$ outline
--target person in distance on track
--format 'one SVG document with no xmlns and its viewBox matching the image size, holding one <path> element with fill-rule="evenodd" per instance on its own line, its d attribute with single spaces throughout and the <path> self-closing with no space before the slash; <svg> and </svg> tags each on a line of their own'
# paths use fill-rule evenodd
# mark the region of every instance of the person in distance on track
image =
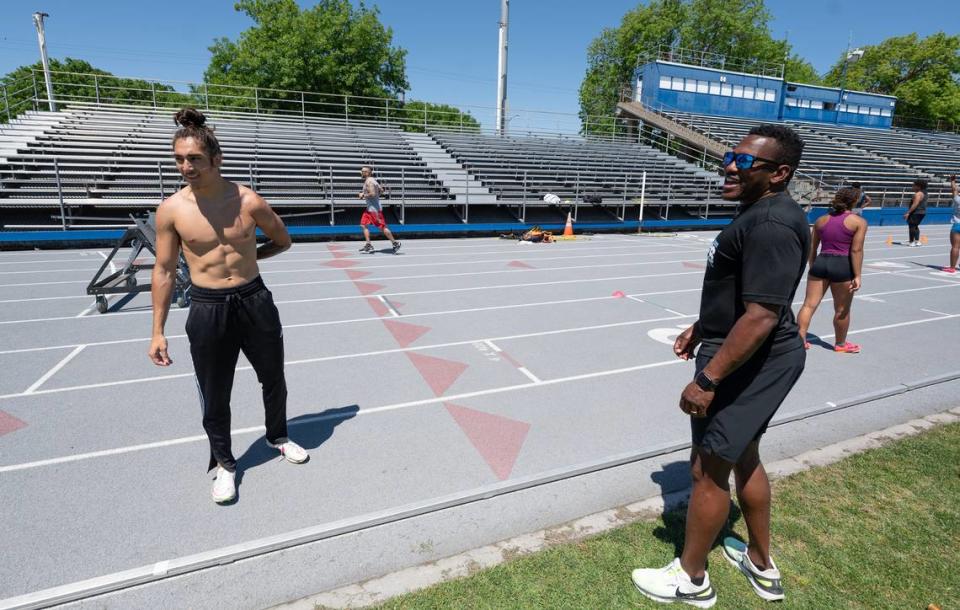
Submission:
<svg viewBox="0 0 960 610">
<path fill-rule="evenodd" d="M 359 251 L 363 253 L 372 253 L 374 249 L 371 243 L 368 225 L 372 224 L 381 230 L 391 242 L 394 254 L 400 249 L 401 243 L 395 239 L 386 224 L 380 201 L 380 196 L 383 192 L 381 185 L 372 175 L 371 167 L 363 166 L 360 171 L 364 181 L 363 187 L 357 198 L 366 199 L 366 208 L 361 217 L 360 225 L 365 239 L 365 244 Z"/>
<path fill-rule="evenodd" d="M 919 226 L 922 222 L 925 216 L 928 197 L 927 190 L 928 182 L 923 179 L 916 179 L 913 183 L 913 187 L 914 191 L 908 211 L 903 215 L 908 224 L 909 246 L 917 247 L 921 246 Z"/>
<path fill-rule="evenodd" d="M 160 204 L 156 216 L 156 262 L 152 275 L 153 335 L 148 356 L 158 367 L 171 365 L 164 328 L 171 301 L 179 252 L 183 250 L 191 275 L 191 304 L 186 326 L 203 414 L 203 425 L 210 443 L 209 469 L 217 468 L 211 496 L 218 504 L 236 498 L 235 473 L 237 464 L 231 450 L 230 403 L 234 374 L 240 350 L 247 356 L 261 385 L 266 417 L 266 441 L 292 463 L 303 463 L 309 458 L 306 451 L 287 437 L 286 409 L 287 391 L 284 372 L 283 329 L 271 294 L 260 277 L 257 261 L 288 250 L 292 242 L 283 223 L 263 198 L 252 190 L 225 180 L 219 173 L 223 158 L 220 147 L 203 114 L 187 107 L 174 115 L 178 128 L 173 139 L 174 158 L 187 186 Z M 269 240 L 257 246 L 256 229 L 260 228 Z"/>
<path fill-rule="evenodd" d="M 804 342 L 804 348 L 811 346 L 806 340 L 807 332 L 812 318 L 829 286 L 834 300 L 835 351 L 845 353 L 860 353 L 860 346 L 846 341 L 850 320 L 850 310 L 855 292 L 860 289 L 863 258 L 863 246 L 867 231 L 867 222 L 852 211 L 858 199 L 857 189 L 842 187 L 835 196 L 829 213 L 816 220 L 811 232 L 810 266 L 807 281 L 805 301 L 798 315 L 799 333 Z"/>
<path fill-rule="evenodd" d="M 851 212 L 859 216 L 862 216 L 863 210 L 872 204 L 872 199 L 866 193 L 859 182 L 854 182 L 850 184 L 857 192 L 857 199 L 855 204 L 851 210 Z"/>
</svg>

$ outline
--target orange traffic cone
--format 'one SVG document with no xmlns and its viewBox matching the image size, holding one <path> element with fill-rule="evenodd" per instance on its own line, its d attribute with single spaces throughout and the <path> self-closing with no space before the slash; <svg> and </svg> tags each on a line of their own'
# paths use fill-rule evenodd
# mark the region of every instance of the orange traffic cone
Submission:
<svg viewBox="0 0 960 610">
<path fill-rule="evenodd" d="M 893 244 L 893 236 L 891 235 L 887 237 L 886 244 L 888 246 L 892 246 Z"/>
<path fill-rule="evenodd" d="M 570 237 L 574 236 L 573 227 L 572 217 L 569 211 L 565 227 L 562 235 L 565 237 Z"/>
<path fill-rule="evenodd" d="M 928 237 L 925 235 L 924 235 L 920 237 L 920 243 L 924 245 L 927 245 L 928 243 Z"/>
</svg>

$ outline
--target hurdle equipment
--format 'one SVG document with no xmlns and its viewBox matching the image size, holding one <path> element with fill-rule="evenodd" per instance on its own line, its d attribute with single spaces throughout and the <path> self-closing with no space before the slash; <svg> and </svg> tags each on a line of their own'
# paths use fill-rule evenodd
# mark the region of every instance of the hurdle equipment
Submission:
<svg viewBox="0 0 960 610">
<path fill-rule="evenodd" d="M 151 283 L 138 284 L 136 276 L 139 271 L 152 270 L 155 264 L 142 262 L 138 257 L 145 250 L 156 257 L 156 227 L 155 216 L 152 211 L 144 219 L 131 215 L 135 226 L 127 228 L 88 285 L 86 290 L 87 294 L 95 296 L 97 311 L 102 314 L 108 310 L 107 294 L 129 294 L 150 291 Z M 179 307 L 186 307 L 189 303 L 190 279 L 189 270 L 181 252 L 178 263 L 173 297 Z M 103 276 L 108 267 L 117 268 L 111 263 L 119 251 L 128 246 L 132 249 L 122 267 Z"/>
</svg>

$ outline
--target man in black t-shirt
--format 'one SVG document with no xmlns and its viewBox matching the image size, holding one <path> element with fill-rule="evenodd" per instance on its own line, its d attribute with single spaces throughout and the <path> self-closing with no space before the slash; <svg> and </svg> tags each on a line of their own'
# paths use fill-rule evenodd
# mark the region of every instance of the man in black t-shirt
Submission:
<svg viewBox="0 0 960 610">
<path fill-rule="evenodd" d="M 687 515 L 684 553 L 665 568 L 634 570 L 633 581 L 642 594 L 661 602 L 679 601 L 700 607 L 711 607 L 717 599 L 705 568 L 708 553 L 727 520 L 730 500 L 729 474 L 734 471 L 739 501 L 749 533 L 748 544 L 729 537 L 723 543 L 724 557 L 744 574 L 758 595 L 767 600 L 784 599 L 780 575 L 769 554 L 770 486 L 758 452 L 758 443 L 768 424 L 804 369 L 805 353 L 791 305 L 803 274 L 811 241 L 807 217 L 785 190 L 801 158 L 803 142 L 792 129 L 781 125 L 763 125 L 753 129 L 724 159 L 723 199 L 741 202 L 734 220 L 716 237 L 708 252 L 699 320 L 679 336 L 673 349 L 680 358 L 690 359 L 698 345 L 695 379 L 683 390 L 679 408 L 691 416 L 692 442 L 691 468 L 693 484 Z"/>
</svg>

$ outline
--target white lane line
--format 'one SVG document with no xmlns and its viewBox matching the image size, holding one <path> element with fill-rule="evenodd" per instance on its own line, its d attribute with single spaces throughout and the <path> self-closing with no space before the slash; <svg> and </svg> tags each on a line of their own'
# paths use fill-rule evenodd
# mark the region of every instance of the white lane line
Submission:
<svg viewBox="0 0 960 610">
<path fill-rule="evenodd" d="M 86 262 L 86 259 L 80 258 L 75 259 L 62 259 L 42 260 L 20 261 L 0 261 L 0 265 L 16 265 L 39 264 L 52 263 L 75 262 Z"/>
<path fill-rule="evenodd" d="M 934 310 L 922 308 L 921 311 L 934 314 L 937 315 L 951 315 L 944 312 L 942 312 Z"/>
<path fill-rule="evenodd" d="M 22 393 L 25 395 L 33 394 L 41 386 L 65 366 L 84 349 L 87 345 L 78 345 L 72 351 L 53 367 L 49 370 Z"/>
<path fill-rule="evenodd" d="M 93 310 L 96 305 L 96 301 L 90 304 L 73 317 L 76 318 L 81 318 L 86 316 L 89 312 Z M 108 303 L 109 306 L 109 297 L 107 297 Z"/>
<path fill-rule="evenodd" d="M 665 311 L 674 315 L 684 317 L 692 317 L 672 309 L 663 306 L 656 303 L 638 298 L 632 295 L 626 295 L 628 299 L 641 303 L 649 304 L 664 310 Z"/>
<path fill-rule="evenodd" d="M 493 351 L 498 353 L 503 351 L 500 347 L 495 344 L 494 344 L 492 340 L 487 339 L 482 342 L 484 343 L 490 347 Z"/>
<path fill-rule="evenodd" d="M 356 353 L 316 357 L 285 361 L 284 366 L 290 366 L 377 356 L 476 344 L 478 341 L 494 347 L 497 352 L 503 351 L 498 347 L 493 345 L 493 341 L 522 339 L 614 328 L 676 320 L 681 317 L 670 316 L 629 321 L 558 329 L 494 337 L 489 339 L 473 339 L 399 348 L 395 348 Z M 129 379 L 48 389 L 35 391 L 34 395 L 50 394 L 100 388 L 192 377 L 194 373 L 190 372 Z M 0 399 L 20 398 L 27 394 L 19 393 L 15 394 L 0 395 Z M 250 364 L 236 367 L 237 372 L 253 370 Z"/>
<path fill-rule="evenodd" d="M 388 297 L 431 294 L 440 294 L 460 292 L 469 292 L 510 288 L 524 288 L 544 286 L 612 281 L 619 280 L 673 277 L 702 274 L 702 269 L 697 271 L 630 275 L 583 279 L 561 280 L 542 282 L 529 282 L 517 284 L 504 284 L 418 291 L 395 292 L 383 293 Z M 371 295 L 345 295 L 342 296 L 280 301 L 274 302 L 278 304 L 307 303 L 363 299 Z M 5 321 L 0 321 L 0 325 L 6 325 L 55 321 L 75 319 L 71 316 L 56 317 Z M 151 310 L 144 311 L 114 312 L 110 317 L 86 317 L 81 319 L 95 320 L 100 319 L 111 321 L 121 316 L 134 316 L 153 315 Z M 321 325 L 346 322 L 347 321 L 328 321 L 324 322 L 300 324 L 286 327 L 285 328 Z M 189 309 L 172 309 L 170 313 L 178 312 L 187 313 Z M 458 310 L 462 312 L 484 310 L 489 308 L 477 308 L 466 310 Z M 379 318 L 359 318 L 351 321 L 359 321 Z M 403 317 L 411 317 L 422 314 L 408 314 Z"/>
<path fill-rule="evenodd" d="M 359 410 L 356 415 L 369 415 L 427 405 L 529 389 L 536 386 L 554 385 L 618 375 L 684 363 L 685 361 L 674 358 L 669 360 L 570 376 L 468 392 L 386 405 Z M 5 466 L 0 467 L 0 473 L 19 471 L 51 465 L 75 462 L 93 458 L 112 456 L 139 451 L 207 440 L 206 435 L 192 436 L 81 454 Z M 960 314 L 902 322 L 852 331 L 847 334 L 859 334 L 956 318 L 960 316 Z M 290 425 L 302 425 L 328 419 L 342 419 L 343 415 L 333 415 L 302 419 L 296 422 L 291 421 Z M 237 435 L 264 432 L 264 427 L 259 425 L 251 427 L 231 430 L 231 435 Z M 821 335 L 820 338 L 830 338 L 834 335 Z"/>
<path fill-rule="evenodd" d="M 419 317 L 479 311 L 487 311 L 548 305 L 576 303 L 609 300 L 612 296 L 601 296 L 567 300 L 538 302 L 462 310 L 439 311 L 408 314 L 403 317 Z M 953 285 L 938 285 L 861 294 L 856 295 L 857 300 L 869 297 L 908 293 L 949 288 Z M 297 328 L 335 324 L 382 320 L 378 317 L 350 319 L 291 325 L 284 325 L 284 328 Z M 0 350 L 0 355 L 58 349 L 71 348 L 78 344 L 59 345 Z M 149 337 L 132 338 L 102 341 L 86 341 L 87 346 L 106 346 L 149 341 Z M 693 288 L 637 293 L 628 296 L 637 297 L 694 292 L 700 292 L 700 287 Z M 872 275 L 890 275 L 889 271 L 864 273 L 864 277 Z M 168 340 L 186 338 L 185 334 L 167 335 Z M 832 302 L 832 297 L 826 296 L 822 302 Z M 803 299 L 793 302 L 794 306 L 802 305 Z M 110 315 L 114 317 L 127 312 L 118 312 Z M 960 286 L 960 281 L 952 284 Z"/>
<path fill-rule="evenodd" d="M 109 264 L 109 268 L 111 273 L 116 273 L 117 270 L 115 265 L 113 261 L 111 260 Z M 101 251 L 97 251 L 97 252 L 100 256 L 106 260 L 109 257 Z"/>
<path fill-rule="evenodd" d="M 385 296 L 381 295 L 377 295 L 378 299 L 385 305 L 393 317 L 400 317 L 400 315 L 390 302 L 386 298 Z"/>
<path fill-rule="evenodd" d="M 19 299 L 14 299 L 0 300 L 0 304 L 8 304 L 30 302 L 58 300 L 83 299 L 89 299 L 91 295 L 84 294 L 82 295 L 71 295 L 59 296 L 39 297 L 35 297 Z"/>
<path fill-rule="evenodd" d="M 525 367 L 521 366 L 516 368 L 535 384 L 539 384 L 544 383 Z"/>
<path fill-rule="evenodd" d="M 55 273 L 71 273 L 80 272 L 95 273 L 99 268 L 74 268 L 72 269 L 35 270 L 11 271 L 0 271 L 0 275 L 11 275 L 32 274 Z"/>
<path fill-rule="evenodd" d="M 529 389 L 535 386 L 554 385 L 635 372 L 643 370 L 685 363 L 685 361 L 674 358 L 669 360 L 615 369 L 606 370 L 534 382 L 504 386 L 489 389 L 391 404 L 359 410 L 355 415 L 367 415 L 427 405 Z M 0 473 L 19 471 L 52 465 L 76 462 L 94 458 L 105 457 L 208 440 L 205 434 L 136 445 L 4 466 L 0 467 Z M 291 426 L 310 424 L 329 419 L 342 419 L 343 415 L 331 415 L 304 418 L 289 422 Z M 255 433 L 261 433 L 266 429 L 261 425 L 230 430 L 232 436 Z"/>
<path fill-rule="evenodd" d="M 90 282 L 87 280 L 67 280 L 63 281 L 40 282 L 28 283 L 0 284 L 0 288 L 23 287 L 46 286 L 52 285 L 73 284 L 86 284 Z"/>
</svg>

